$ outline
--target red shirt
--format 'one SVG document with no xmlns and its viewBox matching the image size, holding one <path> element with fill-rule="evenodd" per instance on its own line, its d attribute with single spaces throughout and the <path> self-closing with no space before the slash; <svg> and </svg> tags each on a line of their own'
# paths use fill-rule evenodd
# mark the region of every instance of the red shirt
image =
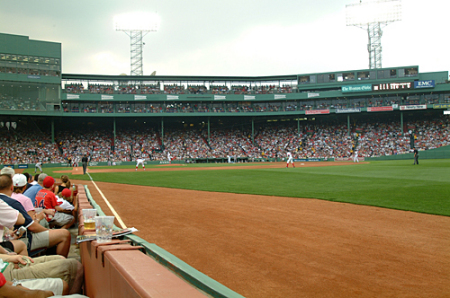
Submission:
<svg viewBox="0 0 450 298">
<path fill-rule="evenodd" d="M 51 191 L 46 189 L 41 189 L 36 195 L 35 207 L 38 207 L 46 209 L 55 209 L 56 206 L 61 205 L 57 201 L 55 194 Z"/>
<path fill-rule="evenodd" d="M 0 288 L 4 285 L 6 284 L 6 280 L 3 274 L 1 272 L 0 275 Z"/>
</svg>

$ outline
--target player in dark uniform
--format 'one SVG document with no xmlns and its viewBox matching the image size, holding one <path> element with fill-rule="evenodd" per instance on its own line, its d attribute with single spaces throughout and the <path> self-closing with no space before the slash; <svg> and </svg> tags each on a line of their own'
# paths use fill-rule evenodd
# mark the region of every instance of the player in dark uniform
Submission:
<svg viewBox="0 0 450 298">
<path fill-rule="evenodd" d="M 413 150 L 414 148 L 414 163 L 413 165 L 417 164 L 418 165 L 419 165 L 418 158 L 419 160 L 419 155 L 418 151 L 414 146 Z"/>
<path fill-rule="evenodd" d="M 82 158 L 82 160 L 83 174 L 87 174 L 86 173 L 88 162 L 88 158 L 86 153 Z"/>
</svg>

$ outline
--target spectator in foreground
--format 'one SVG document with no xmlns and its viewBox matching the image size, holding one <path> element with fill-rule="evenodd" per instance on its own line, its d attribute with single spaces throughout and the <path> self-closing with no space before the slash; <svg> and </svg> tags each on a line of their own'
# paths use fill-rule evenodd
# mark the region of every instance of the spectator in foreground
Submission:
<svg viewBox="0 0 450 298">
<path fill-rule="evenodd" d="M 75 221 L 75 216 L 71 215 L 73 208 L 68 209 L 64 209 L 58 201 L 56 196 L 53 192 L 54 184 L 55 181 L 53 177 L 47 176 L 43 182 L 43 188 L 36 195 L 36 206 L 46 209 L 52 209 L 56 210 L 55 215 L 51 218 L 47 216 L 47 220 L 51 227 L 57 226 L 66 229 L 73 225 Z"/>
<path fill-rule="evenodd" d="M 56 253 L 62 256 L 67 257 L 70 247 L 71 239 L 71 235 L 69 231 L 65 229 L 55 230 L 49 230 L 42 226 L 31 218 L 19 202 L 11 198 L 13 186 L 12 180 L 9 175 L 0 175 L 0 199 L 2 200 L 14 209 L 20 212 L 25 219 L 24 225 L 16 225 L 15 228 L 18 229 L 23 226 L 27 229 L 26 238 L 28 243 L 27 247 L 29 253 L 34 250 L 42 248 L 48 248 L 56 246 Z"/>
<path fill-rule="evenodd" d="M 25 191 L 23 194 L 31 199 L 33 205 L 36 205 L 36 194 L 43 188 L 42 185 L 44 180 L 48 175 L 44 173 L 40 173 L 38 177 L 37 184 L 34 185 Z"/>
</svg>

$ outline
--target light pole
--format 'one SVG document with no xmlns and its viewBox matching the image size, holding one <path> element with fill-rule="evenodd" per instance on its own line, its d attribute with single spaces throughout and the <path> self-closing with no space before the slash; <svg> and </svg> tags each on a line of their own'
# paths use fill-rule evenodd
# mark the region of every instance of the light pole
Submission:
<svg viewBox="0 0 450 298">
<path fill-rule="evenodd" d="M 143 59 L 142 55 L 143 49 L 143 37 L 150 32 L 155 32 L 159 29 L 160 20 L 159 16 L 153 13 L 133 13 L 129 14 L 124 14 L 114 17 L 115 30 L 125 32 L 130 38 L 130 75 L 134 75 L 143 76 Z"/>
<path fill-rule="evenodd" d="M 383 33 L 382 28 L 393 22 L 401 20 L 401 0 L 371 0 L 367 1 L 346 5 L 346 26 L 355 26 L 367 30 L 368 36 L 368 42 L 367 49 L 369 53 L 369 69 L 382 68 L 382 53 L 381 38 Z"/>
</svg>

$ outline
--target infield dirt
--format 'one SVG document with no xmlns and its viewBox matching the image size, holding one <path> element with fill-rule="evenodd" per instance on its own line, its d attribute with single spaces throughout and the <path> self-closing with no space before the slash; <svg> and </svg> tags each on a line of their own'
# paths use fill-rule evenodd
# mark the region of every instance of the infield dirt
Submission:
<svg viewBox="0 0 450 298">
<path fill-rule="evenodd" d="M 450 218 L 446 217 L 318 200 L 196 191 L 95 182 L 128 227 L 134 227 L 140 230 L 136 234 L 142 238 L 163 248 L 200 271 L 235 291 L 248 297 L 449 297 L 450 290 Z M 87 186 L 96 201 L 108 215 L 113 215 L 91 181 L 73 181 Z M 166 167 L 158 170 L 184 170 L 188 168 Z M 266 165 L 282 167 L 284 163 Z"/>
</svg>

